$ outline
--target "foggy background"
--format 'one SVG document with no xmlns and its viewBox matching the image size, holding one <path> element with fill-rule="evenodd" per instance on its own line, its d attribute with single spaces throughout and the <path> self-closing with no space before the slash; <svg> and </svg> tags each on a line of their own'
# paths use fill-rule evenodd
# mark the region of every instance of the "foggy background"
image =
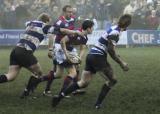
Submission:
<svg viewBox="0 0 160 114">
<path fill-rule="evenodd" d="M 77 18 L 79 20 L 89 19 L 93 19 L 96 21 L 97 25 L 98 26 L 94 29 L 106 29 L 117 22 L 119 16 L 125 13 L 130 14 L 133 16 L 133 21 L 131 27 L 130 25 L 130 29 L 141 29 L 160 30 L 160 0 L 0 0 L 0 28 L 3 29 L 21 29 L 25 27 L 24 24 L 26 21 L 36 19 L 36 18 L 40 13 L 45 12 L 49 13 L 50 14 L 52 18 L 52 22 L 53 22 L 61 15 L 62 11 L 62 7 L 67 4 L 71 4 L 73 6 L 74 14 Z"/>
</svg>

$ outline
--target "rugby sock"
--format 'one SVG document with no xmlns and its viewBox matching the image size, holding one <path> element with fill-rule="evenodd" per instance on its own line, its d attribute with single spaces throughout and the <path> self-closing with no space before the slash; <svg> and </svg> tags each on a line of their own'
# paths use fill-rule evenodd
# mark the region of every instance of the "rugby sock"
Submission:
<svg viewBox="0 0 160 114">
<path fill-rule="evenodd" d="M 8 81 L 7 77 L 5 76 L 7 75 L 2 74 L 4 75 L 0 75 L 0 83 L 3 83 Z"/>
<path fill-rule="evenodd" d="M 44 77 L 39 78 L 42 80 L 40 81 L 46 81 L 55 79 L 54 78 L 54 71 L 51 70 L 48 74 L 43 76 Z"/>
<path fill-rule="evenodd" d="M 111 88 L 105 84 L 102 86 L 102 87 L 101 91 L 99 95 L 95 105 L 100 105 L 109 91 Z"/>
<path fill-rule="evenodd" d="M 47 75 L 46 79 L 43 80 L 47 80 L 47 84 L 45 90 L 45 91 L 49 91 L 52 83 L 55 78 L 54 73 L 54 71 L 49 71 L 51 72 Z"/>
<path fill-rule="evenodd" d="M 69 88 L 69 86 L 73 80 L 73 78 L 69 76 L 66 76 L 64 80 L 63 86 L 62 87 L 61 92 L 64 91 L 68 86 Z"/>
<path fill-rule="evenodd" d="M 35 86 L 37 86 L 40 81 L 40 79 L 36 78 L 33 76 L 31 76 L 26 87 L 27 90 L 29 91 L 35 88 Z"/>
<path fill-rule="evenodd" d="M 77 83 L 73 83 L 73 84 L 68 87 L 68 88 L 61 92 L 65 95 L 67 95 L 80 88 L 78 84 Z"/>
<path fill-rule="evenodd" d="M 50 90 L 53 80 L 48 80 L 46 86 L 45 91 L 50 91 Z"/>
</svg>

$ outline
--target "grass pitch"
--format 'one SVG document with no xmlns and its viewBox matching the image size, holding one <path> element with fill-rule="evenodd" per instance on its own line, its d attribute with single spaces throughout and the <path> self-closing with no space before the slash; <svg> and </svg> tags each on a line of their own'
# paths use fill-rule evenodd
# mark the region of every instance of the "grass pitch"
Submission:
<svg viewBox="0 0 160 114">
<path fill-rule="evenodd" d="M 30 74 L 26 69 L 22 69 L 19 75 L 16 80 L 10 83 L 0 84 L 0 114 L 76 114 L 136 114 L 159 114 L 160 110 L 159 105 L 160 107 L 160 47 L 148 47 L 146 48 L 120 48 L 116 50 L 122 58 L 128 62 L 130 69 L 128 72 L 123 72 L 119 66 L 119 65 L 109 58 L 109 60 L 113 67 L 116 77 L 117 75 L 118 82 L 116 86 L 112 89 L 106 98 L 103 104 L 103 107 L 99 110 L 94 109 L 94 104 L 96 100 L 97 96 L 100 91 L 102 85 L 103 85 L 104 81 L 99 74 L 95 75 L 92 81 L 87 89 L 87 94 L 80 96 L 74 96 L 69 99 L 64 99 L 56 109 L 51 108 L 51 98 L 42 96 L 42 93 L 44 89 L 45 83 L 40 84 L 35 92 L 32 96 L 37 96 L 38 98 L 34 100 L 31 96 L 27 99 L 20 99 L 19 97 L 24 89 L 25 85 L 29 78 Z M 42 67 L 44 74 L 46 74 L 50 70 L 52 66 L 52 62 L 47 56 L 47 50 L 39 50 L 35 53 Z M 0 73 L 5 73 L 8 69 L 9 60 L 9 56 L 11 49 L 0 49 Z M 57 94 L 61 87 L 62 83 L 62 79 L 53 81 L 52 90 L 53 94 Z M 84 65 L 82 65 L 83 70 Z"/>
</svg>

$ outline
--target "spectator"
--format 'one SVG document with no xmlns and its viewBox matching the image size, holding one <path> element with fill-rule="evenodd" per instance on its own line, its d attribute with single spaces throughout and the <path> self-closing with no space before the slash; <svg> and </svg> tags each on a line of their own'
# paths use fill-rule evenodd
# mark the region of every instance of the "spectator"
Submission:
<svg viewBox="0 0 160 114">
<path fill-rule="evenodd" d="M 54 22 L 58 19 L 56 18 L 60 16 L 60 15 L 58 6 L 53 6 L 53 9 L 51 13 L 53 23 Z"/>
<path fill-rule="evenodd" d="M 24 25 L 23 24 L 29 19 L 30 15 L 27 4 L 25 4 L 27 3 L 23 1 L 25 0 L 21 0 L 18 7 L 15 9 L 17 20 L 17 26 L 16 27 L 20 28 L 24 28 Z"/>
<path fill-rule="evenodd" d="M 97 20 L 99 30 L 100 29 L 106 28 L 105 27 L 105 21 L 108 21 L 109 16 L 108 18 L 109 13 L 107 9 L 108 9 L 108 7 L 104 0 L 100 0 L 96 8 L 94 8 L 96 13 L 95 15 Z"/>
<path fill-rule="evenodd" d="M 123 14 L 128 14 L 133 15 L 136 9 L 135 3 L 133 1 L 129 1 L 131 2 L 125 7 Z"/>
<path fill-rule="evenodd" d="M 159 23 L 159 19 L 157 15 L 156 14 L 156 10 L 152 10 L 150 15 L 148 16 L 146 21 L 149 29 L 151 29 L 156 30 L 158 27 Z"/>
</svg>

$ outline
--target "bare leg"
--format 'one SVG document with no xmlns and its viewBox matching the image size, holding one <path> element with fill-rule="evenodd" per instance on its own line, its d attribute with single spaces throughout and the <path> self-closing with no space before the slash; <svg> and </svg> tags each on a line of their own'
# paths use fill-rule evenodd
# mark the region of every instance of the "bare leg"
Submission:
<svg viewBox="0 0 160 114">
<path fill-rule="evenodd" d="M 3 83 L 9 81 L 13 81 L 18 75 L 21 68 L 19 65 L 13 65 L 9 66 L 9 69 L 7 74 L 0 75 L 0 83 Z"/>
<path fill-rule="evenodd" d="M 117 80 L 116 81 L 115 77 L 113 73 L 113 70 L 110 65 L 111 64 L 107 63 L 107 68 L 106 68 L 102 70 L 103 76 L 105 78 L 106 82 L 107 83 L 103 84 L 103 85 L 100 92 L 95 105 L 95 108 L 99 109 L 100 108 L 103 101 L 113 86 L 116 84 Z M 107 77 L 109 80 L 109 84 L 107 79 Z"/>
<path fill-rule="evenodd" d="M 68 68 L 68 74 L 64 79 L 63 85 L 61 89 L 60 93 L 68 87 L 73 81 L 77 74 L 76 69 L 74 65 L 72 65 L 72 66 Z"/>
<path fill-rule="evenodd" d="M 28 68 L 27 69 L 32 72 L 32 76 L 31 76 L 25 89 L 21 96 L 21 98 L 23 98 L 29 95 L 30 91 L 33 91 L 37 86 L 39 82 L 39 78 L 42 74 L 42 70 L 40 64 L 38 63 L 33 65 L 32 65 Z"/>
</svg>

